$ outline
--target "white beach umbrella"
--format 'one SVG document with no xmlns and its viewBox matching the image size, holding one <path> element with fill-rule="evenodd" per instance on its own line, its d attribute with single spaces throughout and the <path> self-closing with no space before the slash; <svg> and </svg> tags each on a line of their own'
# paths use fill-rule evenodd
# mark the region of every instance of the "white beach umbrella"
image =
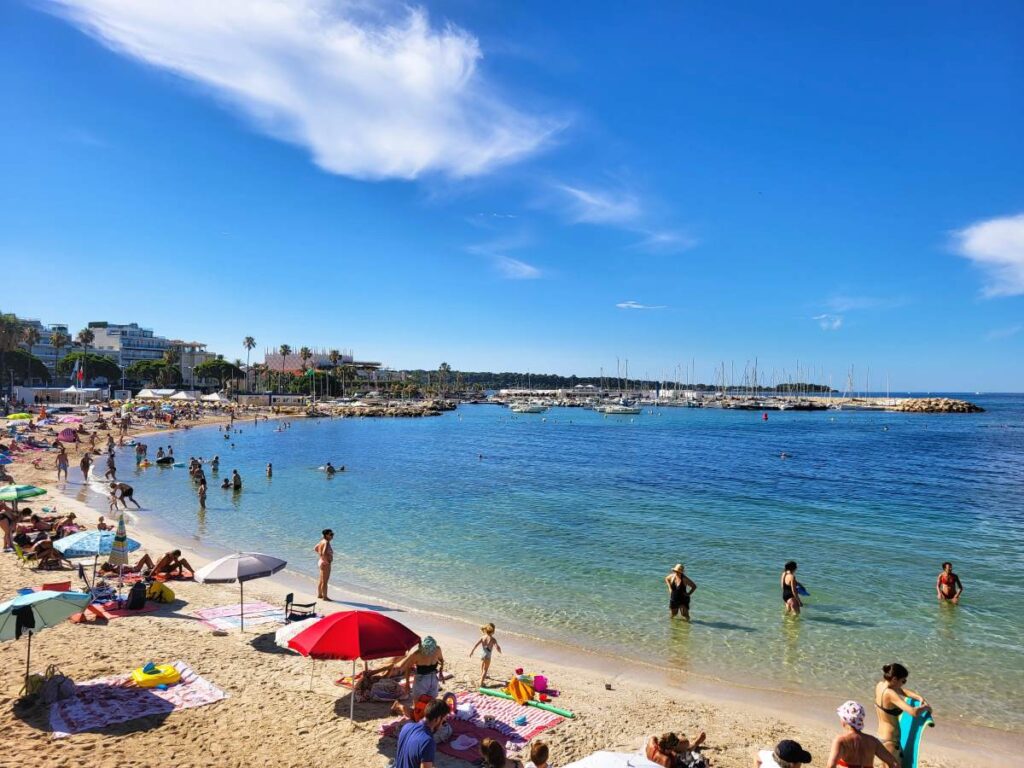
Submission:
<svg viewBox="0 0 1024 768">
<path fill-rule="evenodd" d="M 288 644 L 288 641 L 315 623 L 321 620 L 322 617 L 315 616 L 310 618 L 297 621 L 291 622 L 282 627 L 275 632 L 275 644 L 284 649 L 295 652 Z"/>
<path fill-rule="evenodd" d="M 243 553 L 239 552 L 221 558 L 199 569 L 194 575 L 195 581 L 202 583 L 239 583 L 240 591 L 240 629 L 244 632 L 244 582 L 270 576 L 286 567 L 286 561 L 269 555 L 258 553 Z"/>
</svg>

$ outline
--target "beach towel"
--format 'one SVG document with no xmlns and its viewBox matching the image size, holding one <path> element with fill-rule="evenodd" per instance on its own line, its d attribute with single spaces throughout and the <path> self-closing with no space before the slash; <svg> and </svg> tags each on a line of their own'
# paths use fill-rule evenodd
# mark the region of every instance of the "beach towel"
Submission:
<svg viewBox="0 0 1024 768">
<path fill-rule="evenodd" d="M 229 630 L 238 629 L 240 625 L 240 607 L 236 604 L 195 610 L 192 615 L 201 620 L 205 624 L 215 630 Z M 274 606 L 264 602 L 244 603 L 242 607 L 246 626 L 273 623 L 284 623 L 284 612 L 280 606 Z"/>
<path fill-rule="evenodd" d="M 490 737 L 500 742 L 509 749 L 516 750 L 523 748 L 540 733 L 554 727 L 564 720 L 562 716 L 531 707 L 523 707 L 513 701 L 491 697 L 471 692 L 461 692 L 456 694 L 459 706 L 471 702 L 476 714 L 470 719 L 448 718 L 452 728 L 452 741 L 463 734 L 479 740 Z M 450 741 L 437 746 L 438 750 L 454 757 L 472 762 L 480 758 L 478 745 L 462 751 L 455 749 Z M 396 720 L 381 727 L 382 735 L 397 738 L 400 726 L 408 721 Z M 484 716 L 496 717 L 491 727 L 484 726 Z M 515 725 L 515 719 L 526 716 L 526 725 Z"/>
<path fill-rule="evenodd" d="M 183 661 L 176 661 L 173 666 L 181 673 L 181 681 L 164 691 L 155 688 L 145 689 L 130 686 L 131 673 L 102 678 L 78 684 L 74 695 L 51 706 L 49 723 L 54 738 L 62 738 L 77 733 L 99 729 L 112 725 L 151 716 L 165 716 L 177 710 L 207 705 L 228 697 L 228 694 L 200 676 Z"/>
<path fill-rule="evenodd" d="M 635 753 L 623 753 L 604 751 L 599 751 L 580 760 L 564 766 L 564 768 L 660 768 L 657 764 L 647 759 L 643 754 Z"/>
</svg>

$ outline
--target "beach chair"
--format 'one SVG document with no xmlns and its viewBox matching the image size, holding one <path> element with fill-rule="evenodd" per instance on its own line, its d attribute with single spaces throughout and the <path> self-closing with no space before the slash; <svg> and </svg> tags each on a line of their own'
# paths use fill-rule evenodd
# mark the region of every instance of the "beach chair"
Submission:
<svg viewBox="0 0 1024 768">
<path fill-rule="evenodd" d="M 16 542 L 13 543 L 14 550 L 19 566 L 23 568 L 29 565 L 29 558 L 20 545 Z"/>
<path fill-rule="evenodd" d="M 72 585 L 71 581 L 64 581 L 62 582 L 48 583 L 40 586 L 38 591 L 44 591 L 65 592 L 70 591 Z"/>
<path fill-rule="evenodd" d="M 299 604 L 294 602 L 294 593 L 287 593 L 285 600 L 285 623 L 296 621 L 300 621 L 315 617 L 316 602 L 305 604 Z"/>
</svg>

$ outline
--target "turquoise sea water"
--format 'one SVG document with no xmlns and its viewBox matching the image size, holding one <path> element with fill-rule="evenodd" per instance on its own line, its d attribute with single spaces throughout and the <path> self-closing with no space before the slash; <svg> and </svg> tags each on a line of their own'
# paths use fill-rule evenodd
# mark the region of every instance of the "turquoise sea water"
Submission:
<svg viewBox="0 0 1024 768">
<path fill-rule="evenodd" d="M 792 689 L 805 686 L 867 701 L 882 664 L 899 660 L 911 669 L 910 686 L 925 693 L 946 718 L 1024 731 L 1024 396 L 972 397 L 989 410 L 981 415 L 930 415 L 857 412 L 773 413 L 765 423 L 758 412 L 662 408 L 636 417 L 608 417 L 578 409 L 554 409 L 543 415 L 518 415 L 496 406 L 467 406 L 438 418 L 406 420 L 351 419 L 299 421 L 280 433 L 275 423 L 238 422 L 229 441 L 215 427 L 148 438 L 152 458 L 158 444 L 173 445 L 176 457 L 221 456 L 220 476 L 211 476 L 207 510 L 201 512 L 186 469 L 132 469 L 127 455 L 119 462 L 151 519 L 180 537 L 283 555 L 294 569 L 315 572 L 314 546 L 324 526 L 337 531 L 335 576 L 339 581 L 445 613 L 692 672 Z M 690 625 L 668 620 L 664 574 L 680 560 L 697 584 Z M 781 566 L 789 558 L 800 561 L 799 577 L 812 594 L 801 618 L 784 617 L 778 582 Z M 944 559 L 952 559 L 967 588 L 961 606 L 938 605 L 933 584 Z M 246 486 L 238 496 L 216 485 L 238 467 Z M 349 469 L 332 479 L 316 469 L 328 460 Z M 273 480 L 263 474 L 268 460 L 274 463 Z"/>
</svg>

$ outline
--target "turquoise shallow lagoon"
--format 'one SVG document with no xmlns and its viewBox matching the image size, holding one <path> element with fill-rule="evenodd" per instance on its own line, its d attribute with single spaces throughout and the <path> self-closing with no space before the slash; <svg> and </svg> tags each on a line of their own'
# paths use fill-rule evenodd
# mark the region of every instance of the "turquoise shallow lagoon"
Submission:
<svg viewBox="0 0 1024 768">
<path fill-rule="evenodd" d="M 147 511 L 141 515 L 184 541 L 198 536 L 207 543 L 280 554 L 298 571 L 315 572 L 312 548 L 324 526 L 337 531 L 336 580 L 470 621 L 489 620 L 530 634 L 724 679 L 792 689 L 804 687 L 867 700 L 882 663 L 899 660 L 911 669 L 911 686 L 925 693 L 947 719 L 1019 731 L 1024 728 L 1024 396 L 971 397 L 989 410 L 980 415 L 773 412 L 765 423 L 756 412 L 663 408 L 635 417 L 608 417 L 575 408 L 518 416 L 495 406 L 465 406 L 442 417 L 416 420 L 300 420 L 280 433 L 275 423 L 238 422 L 229 441 L 215 427 L 146 438 L 152 457 L 158 444 L 173 445 L 177 457 L 221 455 L 221 475 L 213 477 L 204 513 L 185 469 L 122 470 Z M 691 626 L 669 621 L 663 575 L 680 560 L 698 584 Z M 801 619 L 785 618 L 778 586 L 780 566 L 793 557 L 812 596 Z M 967 587 L 962 606 L 938 605 L 934 582 L 943 559 L 953 560 Z M 246 487 L 239 495 L 215 487 L 237 467 Z M 349 469 L 332 479 L 318 470 L 328 459 Z M 263 475 L 267 461 L 274 462 L 273 480 Z"/>
</svg>

